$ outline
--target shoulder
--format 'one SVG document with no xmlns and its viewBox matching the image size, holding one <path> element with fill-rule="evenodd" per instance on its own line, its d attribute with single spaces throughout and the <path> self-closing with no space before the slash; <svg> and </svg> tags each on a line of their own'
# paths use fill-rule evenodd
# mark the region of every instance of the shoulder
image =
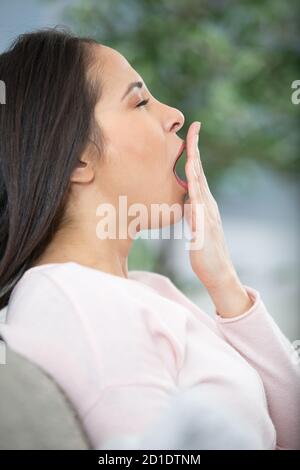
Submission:
<svg viewBox="0 0 300 470">
<path fill-rule="evenodd" d="M 114 275 L 86 266 L 81 265 L 75 262 L 67 262 L 63 263 L 51 263 L 31 268 L 26 271 L 15 286 L 12 292 L 10 302 L 14 302 L 16 298 L 20 297 L 24 298 L 25 294 L 28 294 L 28 299 L 33 297 L 41 301 L 46 299 L 48 295 L 48 300 L 54 296 L 67 299 L 71 301 L 81 296 L 86 297 L 92 292 L 96 295 L 107 296 L 117 290 L 122 291 L 123 284 L 126 280 Z"/>
<path fill-rule="evenodd" d="M 41 266 L 41 269 L 31 269 L 26 272 L 14 288 L 8 306 L 7 316 L 9 321 L 15 321 L 19 319 L 22 323 L 34 320 L 40 321 L 41 311 L 45 323 L 57 321 L 60 325 L 78 322 L 88 328 L 96 328 L 99 334 L 108 330 L 111 336 L 119 334 L 120 329 L 130 339 L 135 332 L 139 335 L 147 332 L 154 336 L 159 331 L 171 329 L 175 335 L 181 337 L 185 334 L 186 312 L 182 305 L 176 301 L 176 291 L 180 292 L 168 278 L 160 274 L 148 271 L 130 271 L 128 279 L 123 278 L 74 263 L 62 263 Z"/>
<path fill-rule="evenodd" d="M 139 298 L 144 299 L 152 294 L 157 293 L 167 296 L 171 295 L 177 288 L 167 276 L 154 272 L 138 270 L 133 270 L 129 271 L 127 279 L 73 262 L 57 263 L 43 265 L 32 268 L 26 271 L 13 290 L 11 295 L 10 304 L 17 302 L 17 299 L 28 302 L 52 303 L 53 299 L 59 299 L 65 303 L 78 302 L 76 304 L 97 302 L 97 299 L 102 302 L 102 308 L 107 303 L 111 305 L 115 303 L 118 304 L 126 299 L 128 305 L 131 299 L 136 302 Z"/>
</svg>

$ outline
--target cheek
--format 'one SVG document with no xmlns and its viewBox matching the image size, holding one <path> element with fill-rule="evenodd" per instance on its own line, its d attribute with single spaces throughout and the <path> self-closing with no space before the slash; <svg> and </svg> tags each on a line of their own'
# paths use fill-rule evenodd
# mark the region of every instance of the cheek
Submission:
<svg viewBox="0 0 300 470">
<path fill-rule="evenodd" d="M 110 130 L 110 135 L 115 135 L 116 137 L 110 139 L 109 150 L 111 166 L 110 170 L 114 175 L 114 181 L 121 192 L 127 194 L 137 192 L 142 194 L 151 191 L 161 191 L 171 176 L 171 171 L 166 150 L 165 137 L 161 133 L 146 125 L 143 120 L 138 126 L 136 122 L 131 122 L 129 126 L 120 125 L 120 132 L 115 128 Z"/>
</svg>

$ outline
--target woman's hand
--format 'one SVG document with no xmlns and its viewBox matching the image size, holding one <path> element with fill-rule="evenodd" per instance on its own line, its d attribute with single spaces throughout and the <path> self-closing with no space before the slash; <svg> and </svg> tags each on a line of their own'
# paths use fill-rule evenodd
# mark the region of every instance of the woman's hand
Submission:
<svg viewBox="0 0 300 470">
<path fill-rule="evenodd" d="M 193 271 L 208 291 L 215 305 L 217 312 L 222 316 L 235 316 L 243 313 L 251 307 L 252 303 L 245 289 L 238 278 L 227 248 L 218 206 L 210 191 L 202 166 L 198 144 L 198 140 L 201 123 L 195 122 L 189 126 L 186 141 L 186 150 L 187 158 L 185 169 L 187 177 L 189 197 L 185 203 L 185 211 L 184 216 L 188 223 L 193 235 L 190 244 L 190 260 Z"/>
</svg>

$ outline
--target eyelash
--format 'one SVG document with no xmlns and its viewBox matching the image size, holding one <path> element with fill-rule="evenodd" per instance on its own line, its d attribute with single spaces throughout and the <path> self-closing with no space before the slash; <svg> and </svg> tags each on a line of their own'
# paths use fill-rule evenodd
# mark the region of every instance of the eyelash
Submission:
<svg viewBox="0 0 300 470">
<path fill-rule="evenodd" d="M 136 107 L 144 106 L 148 103 L 149 99 L 148 99 L 141 101 Z"/>
</svg>

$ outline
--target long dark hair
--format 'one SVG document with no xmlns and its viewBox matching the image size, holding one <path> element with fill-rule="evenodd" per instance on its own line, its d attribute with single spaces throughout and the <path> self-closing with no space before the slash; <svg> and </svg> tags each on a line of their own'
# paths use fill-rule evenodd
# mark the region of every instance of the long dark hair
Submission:
<svg viewBox="0 0 300 470">
<path fill-rule="evenodd" d="M 91 145 L 95 145 L 101 154 L 103 149 L 103 136 L 94 118 L 94 108 L 101 95 L 102 88 L 89 72 L 95 58 L 93 45 L 99 44 L 94 40 L 86 37 L 77 37 L 65 28 L 44 28 L 18 36 L 6 51 L 0 55 L 0 79 L 6 84 L 6 104 L 0 104 L 0 310 L 7 304 L 14 286 L 26 270 L 40 255 L 51 240 L 55 232 L 66 222 L 65 211 L 69 193 L 71 173 L 78 164 L 81 154 Z"/>
</svg>

